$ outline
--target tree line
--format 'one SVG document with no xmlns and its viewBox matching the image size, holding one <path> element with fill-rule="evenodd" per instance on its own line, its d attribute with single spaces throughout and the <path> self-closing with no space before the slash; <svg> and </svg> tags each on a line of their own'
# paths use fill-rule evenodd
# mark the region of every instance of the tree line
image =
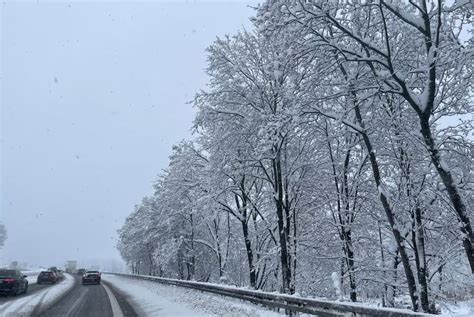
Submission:
<svg viewBox="0 0 474 317">
<path fill-rule="evenodd" d="M 474 235 L 472 225 L 473 187 L 473 72 L 474 40 L 466 28 L 472 23 L 471 2 L 413 1 L 403 2 L 381 1 L 268 0 L 256 8 L 252 28 L 216 40 L 207 50 L 209 85 L 193 99 L 197 112 L 193 127 L 194 137 L 174 146 L 168 167 L 157 178 L 154 195 L 143 199 L 121 228 L 118 248 L 134 273 L 147 274 L 193 280 L 227 283 L 270 291 L 361 301 L 376 301 L 387 307 L 402 305 L 405 297 L 413 311 L 436 312 L 436 303 L 468 295 L 473 286 L 474 260 Z"/>
</svg>

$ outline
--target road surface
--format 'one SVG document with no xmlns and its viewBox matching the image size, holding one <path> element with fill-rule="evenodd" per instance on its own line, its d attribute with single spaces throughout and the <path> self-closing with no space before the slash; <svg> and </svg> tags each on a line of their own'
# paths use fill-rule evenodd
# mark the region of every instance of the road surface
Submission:
<svg viewBox="0 0 474 317">
<path fill-rule="evenodd" d="M 124 296 L 108 283 L 102 282 L 101 285 L 82 285 L 79 277 L 75 276 L 75 283 L 72 289 L 60 300 L 50 308 L 43 312 L 40 316 L 45 317 L 61 316 L 74 317 L 81 317 L 85 316 L 92 317 L 135 317 L 139 316 L 134 311 L 128 302 L 126 297 Z"/>
</svg>

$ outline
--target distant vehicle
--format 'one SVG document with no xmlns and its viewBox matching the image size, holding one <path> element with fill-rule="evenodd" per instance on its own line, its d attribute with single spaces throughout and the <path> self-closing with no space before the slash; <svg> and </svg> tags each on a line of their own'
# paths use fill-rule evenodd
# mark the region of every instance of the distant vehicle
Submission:
<svg viewBox="0 0 474 317">
<path fill-rule="evenodd" d="M 25 276 L 21 271 L 14 269 L 0 269 L 0 293 L 8 295 L 16 296 L 22 294 L 26 294 L 28 290 L 28 281 Z"/>
<path fill-rule="evenodd" d="M 73 274 L 77 272 L 76 265 L 77 267 L 77 261 L 73 260 L 75 261 L 67 261 L 66 264 L 65 269 L 66 273 L 68 273 Z"/>
<path fill-rule="evenodd" d="M 57 273 L 58 279 L 60 279 L 64 278 L 64 271 L 62 270 L 58 270 Z"/>
<path fill-rule="evenodd" d="M 86 270 L 86 269 L 81 268 L 77 270 L 77 274 L 82 276 L 83 275 L 85 274 Z"/>
<path fill-rule="evenodd" d="M 40 272 L 37 278 L 37 284 L 42 285 L 40 284 L 46 283 L 50 283 L 54 284 L 58 282 L 58 277 L 53 271 L 49 270 Z"/>
<path fill-rule="evenodd" d="M 101 273 L 98 271 L 93 270 L 95 271 L 90 270 L 92 271 L 86 271 L 82 277 L 82 285 L 91 284 L 100 284 L 101 280 Z"/>
<path fill-rule="evenodd" d="M 51 266 L 53 267 L 50 267 L 46 270 L 51 271 L 52 271 L 56 277 L 56 278 L 60 278 L 58 276 L 58 268 L 55 266 Z"/>
</svg>

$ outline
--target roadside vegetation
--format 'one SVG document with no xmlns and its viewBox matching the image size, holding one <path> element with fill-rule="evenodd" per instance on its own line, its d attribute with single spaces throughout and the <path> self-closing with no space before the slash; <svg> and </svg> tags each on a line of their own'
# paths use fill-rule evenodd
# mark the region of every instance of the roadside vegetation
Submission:
<svg viewBox="0 0 474 317">
<path fill-rule="evenodd" d="M 133 272 L 181 279 L 227 283 L 269 291 L 334 298 L 356 302 L 375 302 L 386 307 L 405 306 L 417 311 L 436 312 L 440 303 L 473 297 L 474 241 L 472 209 L 474 205 L 473 126 L 473 90 L 474 40 L 466 28 L 472 21 L 473 2 L 459 1 L 450 6 L 442 1 L 283 1 L 266 1 L 256 9 L 253 29 L 218 39 L 208 49 L 208 67 L 209 85 L 194 98 L 195 115 L 194 138 L 174 145 L 169 165 L 156 179 L 154 195 L 143 199 L 120 230 L 119 250 Z"/>
</svg>

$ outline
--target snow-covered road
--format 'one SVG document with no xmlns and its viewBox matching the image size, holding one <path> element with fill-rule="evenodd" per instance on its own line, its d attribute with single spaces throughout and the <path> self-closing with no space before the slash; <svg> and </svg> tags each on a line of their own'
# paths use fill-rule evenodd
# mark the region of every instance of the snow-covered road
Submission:
<svg viewBox="0 0 474 317">
<path fill-rule="evenodd" d="M 238 317 L 280 317 L 285 315 L 274 312 L 250 303 L 245 303 L 239 300 L 201 292 L 195 290 L 166 285 L 150 281 L 138 280 L 119 276 L 104 274 L 102 279 L 125 295 L 139 316 L 181 317 L 227 316 Z"/>
</svg>

